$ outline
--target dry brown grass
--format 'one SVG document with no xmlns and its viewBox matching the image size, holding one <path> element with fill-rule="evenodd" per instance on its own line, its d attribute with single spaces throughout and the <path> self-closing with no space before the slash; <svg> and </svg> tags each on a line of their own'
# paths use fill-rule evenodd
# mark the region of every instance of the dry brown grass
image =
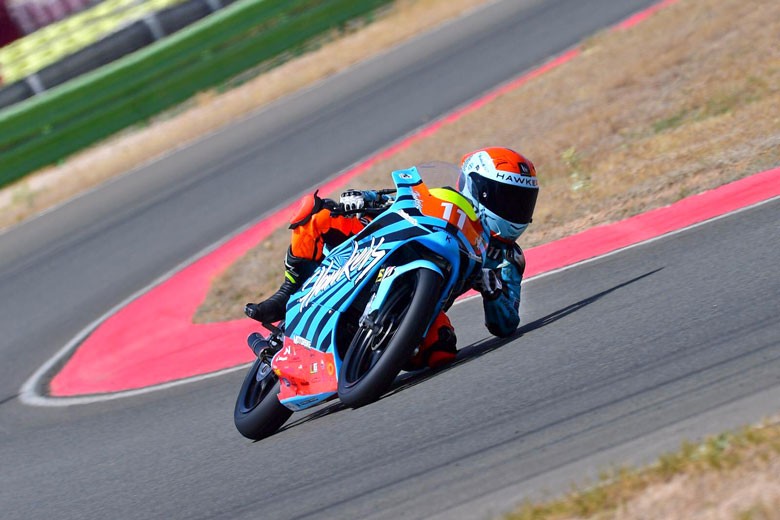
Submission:
<svg viewBox="0 0 780 520">
<path fill-rule="evenodd" d="M 780 426 L 774 423 L 711 437 L 701 444 L 684 443 L 679 451 L 662 456 L 656 464 L 639 470 L 623 469 L 604 475 L 602 484 L 583 491 L 573 491 L 561 499 L 545 503 L 527 503 L 514 513 L 507 516 L 509 520 L 780 520 Z"/>
<path fill-rule="evenodd" d="M 507 145 L 526 153 L 536 164 L 542 186 L 534 223 L 521 241 L 525 247 L 537 245 L 601 223 L 612 222 L 780 164 L 780 30 L 780 2 L 773 0 L 681 0 L 628 31 L 606 31 L 588 39 L 579 57 L 509 93 L 377 165 L 354 183 L 356 187 L 386 186 L 390 182 L 388 171 L 428 160 L 457 161 L 464 152 L 491 144 Z M 283 246 L 276 250 L 264 244 L 244 257 L 219 278 L 196 318 L 197 322 L 241 317 L 242 304 L 268 295 L 282 281 Z M 277 244 L 287 244 L 287 231 L 279 231 L 273 239 Z"/>
<path fill-rule="evenodd" d="M 147 128 L 135 128 L 74 156 L 62 164 L 36 173 L 0 191 L 0 230 L 17 223 L 66 200 L 115 176 L 137 167 L 239 119 L 286 94 L 310 85 L 434 26 L 459 15 L 490 0 L 399 0 L 374 23 L 353 33 L 339 37 L 318 49 L 279 66 L 221 95 L 217 95 L 212 91 L 199 94 L 173 117 L 168 116 Z"/>
</svg>

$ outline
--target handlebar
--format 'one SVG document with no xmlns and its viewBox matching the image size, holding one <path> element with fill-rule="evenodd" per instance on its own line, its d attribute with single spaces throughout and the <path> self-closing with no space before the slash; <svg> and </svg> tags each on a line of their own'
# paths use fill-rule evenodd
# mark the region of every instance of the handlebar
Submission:
<svg viewBox="0 0 780 520">
<path fill-rule="evenodd" d="M 330 211 L 332 216 L 348 216 L 362 214 L 360 215 L 365 215 L 376 216 L 385 211 L 392 204 L 383 204 L 382 206 L 374 207 L 365 207 L 352 210 L 343 210 L 338 207 L 335 208 Z"/>
<path fill-rule="evenodd" d="M 338 206 L 330 210 L 332 216 L 348 216 L 360 214 L 365 214 L 373 217 L 385 211 L 395 200 L 389 200 L 383 201 L 377 205 L 372 204 L 364 206 L 365 207 L 352 210 L 344 210 Z M 389 189 L 373 190 L 380 197 L 393 194 L 397 191 L 394 187 Z"/>
</svg>

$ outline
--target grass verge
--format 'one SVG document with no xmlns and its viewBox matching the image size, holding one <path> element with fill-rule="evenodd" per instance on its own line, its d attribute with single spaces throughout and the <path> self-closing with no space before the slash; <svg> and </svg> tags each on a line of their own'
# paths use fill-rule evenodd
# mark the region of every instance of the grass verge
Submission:
<svg viewBox="0 0 780 520">
<path fill-rule="evenodd" d="M 661 520 L 716 519 L 743 520 L 774 520 L 780 518 L 780 425 L 776 423 L 747 427 L 738 431 L 712 436 L 698 444 L 686 442 L 675 452 L 662 455 L 655 464 L 642 469 L 620 468 L 603 474 L 599 483 L 586 489 L 574 489 L 562 498 L 541 503 L 526 502 L 515 512 L 506 516 L 506 520 L 617 520 L 628 519 Z"/>
</svg>

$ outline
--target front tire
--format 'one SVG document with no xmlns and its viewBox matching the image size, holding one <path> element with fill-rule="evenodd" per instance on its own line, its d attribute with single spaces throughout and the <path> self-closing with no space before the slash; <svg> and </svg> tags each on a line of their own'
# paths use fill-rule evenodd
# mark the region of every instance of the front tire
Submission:
<svg viewBox="0 0 780 520">
<path fill-rule="evenodd" d="M 254 440 L 259 440 L 271 435 L 277 431 L 292 414 L 293 412 L 278 401 L 279 385 L 278 378 L 272 371 L 258 382 L 257 375 L 262 362 L 257 358 L 246 375 L 237 399 L 234 411 L 234 422 L 237 429 L 244 437 Z"/>
<path fill-rule="evenodd" d="M 395 286 L 375 316 L 370 316 L 374 326 L 361 325 L 354 337 L 343 360 L 339 374 L 338 393 L 340 400 L 347 406 L 355 408 L 374 402 L 387 390 L 421 341 L 426 328 L 432 319 L 434 309 L 438 300 L 442 279 L 438 273 L 425 268 L 416 270 L 399 288 Z"/>
</svg>

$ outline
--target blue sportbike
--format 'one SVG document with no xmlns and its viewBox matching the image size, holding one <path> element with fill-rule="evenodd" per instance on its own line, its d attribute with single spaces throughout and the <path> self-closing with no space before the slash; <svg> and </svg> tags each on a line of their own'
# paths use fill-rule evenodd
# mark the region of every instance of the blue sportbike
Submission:
<svg viewBox="0 0 780 520">
<path fill-rule="evenodd" d="M 435 317 L 470 287 L 470 281 L 481 268 L 485 258 L 488 236 L 469 201 L 456 191 L 446 188 L 429 188 L 424 184 L 417 167 L 392 172 L 395 190 L 383 190 L 380 194 L 396 193 L 381 207 L 376 209 L 374 218 L 361 232 L 330 251 L 313 274 L 289 300 L 284 321 L 277 325 L 263 324 L 271 333 L 266 337 L 254 332 L 247 341 L 257 357 L 245 378 L 236 402 L 234 414 L 235 425 L 241 434 L 251 439 L 261 439 L 276 432 L 294 412 L 306 409 L 337 397 L 347 406 L 355 408 L 377 401 L 391 386 L 393 381 L 416 351 Z"/>
</svg>

